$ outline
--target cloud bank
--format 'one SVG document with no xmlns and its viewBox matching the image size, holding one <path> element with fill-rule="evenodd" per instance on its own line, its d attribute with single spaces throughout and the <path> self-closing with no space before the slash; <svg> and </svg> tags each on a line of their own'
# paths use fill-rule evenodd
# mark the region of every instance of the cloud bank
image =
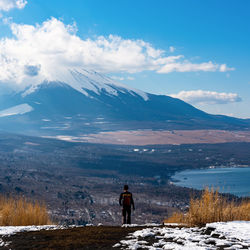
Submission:
<svg viewBox="0 0 250 250">
<path fill-rule="evenodd" d="M 235 93 L 222 93 L 211 91 L 198 90 L 194 90 L 192 91 L 182 91 L 177 94 L 175 94 L 169 95 L 175 98 L 178 98 L 186 102 L 194 104 L 226 104 L 230 103 L 239 102 L 243 100 Z"/>
<path fill-rule="evenodd" d="M 16 24 L 14 23 L 9 24 L 14 38 L 2 38 L 0 41 L 0 82 L 13 83 L 21 85 L 25 85 L 32 80 L 33 83 L 41 81 L 45 79 L 50 80 L 55 80 L 57 75 L 70 68 L 86 68 L 105 73 L 134 73 L 148 70 L 166 74 L 173 72 L 215 71 L 226 72 L 234 69 L 229 67 L 225 64 L 218 64 L 213 62 L 193 63 L 185 59 L 184 55 L 176 55 L 166 56 L 167 52 L 153 47 L 150 43 L 140 40 L 124 39 L 119 36 L 111 35 L 107 37 L 101 36 L 91 39 L 81 39 L 77 34 L 77 29 L 76 24 L 70 25 L 66 25 L 61 21 L 55 18 L 51 18 L 41 24 L 33 25 Z M 24 7 L 26 1 L 0 1 L 0 3 L 9 3 L 9 5 L 0 5 L 2 9 L 9 9 L 14 6 Z"/>
<path fill-rule="evenodd" d="M 222 65 L 216 64 L 215 64 L 212 62 L 211 61 L 203 63 L 198 64 L 187 62 L 189 61 L 186 61 L 182 62 L 175 62 L 169 63 L 162 67 L 156 72 L 161 73 L 170 73 L 174 71 L 179 72 L 194 72 L 198 71 L 213 72 L 218 71 L 223 72 L 235 70 L 234 68 L 230 68 L 225 64 L 220 64 Z"/>
<path fill-rule="evenodd" d="M 8 11 L 15 8 L 19 9 L 23 9 L 27 3 L 27 1 L 25 0 L 0 0 L 0 11 Z"/>
</svg>

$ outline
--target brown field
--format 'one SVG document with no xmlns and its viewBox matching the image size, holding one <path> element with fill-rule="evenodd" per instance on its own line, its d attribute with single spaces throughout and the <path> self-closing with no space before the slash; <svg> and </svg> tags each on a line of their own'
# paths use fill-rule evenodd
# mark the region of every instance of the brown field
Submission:
<svg viewBox="0 0 250 250">
<path fill-rule="evenodd" d="M 71 137 L 63 138 L 57 137 L 60 139 L 72 141 L 82 141 L 94 143 L 114 144 L 127 145 L 143 145 L 166 144 L 178 145 L 181 144 L 188 144 L 211 143 L 216 143 L 239 142 L 250 142 L 250 131 L 237 131 L 215 130 L 175 130 L 169 131 L 165 130 L 163 131 L 141 130 L 133 130 L 129 131 L 121 131 L 105 132 L 101 132 L 97 134 L 92 134 L 84 135 L 80 137 Z"/>
</svg>

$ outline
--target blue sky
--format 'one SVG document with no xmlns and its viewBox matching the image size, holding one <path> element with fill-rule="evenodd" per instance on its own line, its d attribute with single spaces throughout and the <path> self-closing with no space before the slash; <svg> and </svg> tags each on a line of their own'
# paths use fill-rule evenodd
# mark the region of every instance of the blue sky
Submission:
<svg viewBox="0 0 250 250">
<path fill-rule="evenodd" d="M 20 52 L 28 48 L 28 44 L 32 44 L 33 49 L 43 45 L 33 36 L 42 37 L 65 47 L 72 45 L 70 51 L 74 56 L 59 58 L 66 64 L 61 67 L 70 64 L 94 68 L 129 85 L 151 93 L 171 95 L 182 99 L 210 113 L 231 115 L 250 119 L 250 78 L 249 74 L 250 64 L 250 2 L 246 0 L 213 0 L 207 1 L 191 0 L 187 1 L 149 0 L 108 0 L 74 0 L 70 1 L 56 0 L 18 0 L 0 0 L 1 23 L 0 28 L 0 58 L 15 58 L 14 63 L 18 61 L 18 65 L 7 64 L 2 66 L 7 70 L 0 72 L 0 81 L 7 82 L 6 75 L 11 67 L 16 69 L 30 59 Z M 46 63 L 45 56 L 49 52 L 39 48 L 38 59 L 32 60 L 31 64 L 41 67 Z M 84 55 L 80 60 L 77 55 L 82 52 L 86 54 L 87 47 L 91 52 L 91 58 Z M 14 81 L 21 82 L 24 78 L 20 73 Z M 72 48 L 77 48 L 79 43 L 81 50 L 72 52 Z M 101 52 L 94 59 L 96 50 Z M 17 43 L 12 49 L 13 39 Z M 20 44 L 20 51 L 16 50 Z M 58 34 L 57 38 L 52 34 Z M 55 58 L 55 62 L 60 59 Z"/>
</svg>

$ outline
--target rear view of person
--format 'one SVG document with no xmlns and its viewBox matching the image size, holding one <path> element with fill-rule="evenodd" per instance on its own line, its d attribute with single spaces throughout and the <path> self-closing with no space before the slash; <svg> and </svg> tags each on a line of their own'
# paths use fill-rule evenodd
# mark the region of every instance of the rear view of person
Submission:
<svg viewBox="0 0 250 250">
<path fill-rule="evenodd" d="M 131 205 L 133 208 L 133 210 L 135 210 L 134 201 L 133 202 L 132 192 L 131 194 L 128 190 L 128 185 L 124 185 L 124 191 L 125 192 L 121 193 L 119 201 L 120 206 L 124 207 L 122 208 L 123 224 L 131 224 Z"/>
</svg>

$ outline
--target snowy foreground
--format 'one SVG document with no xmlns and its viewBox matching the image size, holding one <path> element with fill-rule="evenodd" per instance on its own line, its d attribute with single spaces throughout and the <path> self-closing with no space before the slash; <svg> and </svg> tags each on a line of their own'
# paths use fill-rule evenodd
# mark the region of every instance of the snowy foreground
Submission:
<svg viewBox="0 0 250 250">
<path fill-rule="evenodd" d="M 195 227 L 191 228 L 166 227 L 156 227 L 139 230 L 127 236 L 127 239 L 122 240 L 113 246 L 114 248 L 123 249 L 148 249 L 152 250 L 169 249 L 207 249 L 250 249 L 250 221 L 235 221 L 231 222 L 220 222 L 207 224 L 206 227 L 200 228 Z"/>
<path fill-rule="evenodd" d="M 52 230 L 61 229 L 65 227 L 53 225 L 45 225 L 43 226 L 0 226 L 0 247 L 8 245 L 8 242 L 4 242 L 1 238 L 2 236 L 11 235 L 21 232 L 37 231 L 44 230 Z"/>
<path fill-rule="evenodd" d="M 211 223 L 202 228 L 195 227 L 191 228 L 181 227 L 181 225 L 175 224 L 166 224 L 164 227 L 156 224 L 134 225 L 124 225 L 131 227 L 139 226 L 143 228 L 132 233 L 118 243 L 113 246 L 113 249 L 129 249 L 133 250 L 146 249 L 154 250 L 167 249 L 187 249 L 192 250 L 207 249 L 250 249 L 250 221 L 235 221 L 231 222 L 223 222 Z M 25 232 L 45 230 L 65 229 L 70 227 L 50 225 L 46 226 L 23 226 L 13 227 L 15 226 L 0 227 L 0 247 L 4 246 L 8 246 L 8 242 L 2 240 L 2 236 L 11 235 L 21 232 Z M 79 226 L 71 226 L 75 228 Z M 100 223 L 98 226 L 102 226 Z"/>
</svg>

